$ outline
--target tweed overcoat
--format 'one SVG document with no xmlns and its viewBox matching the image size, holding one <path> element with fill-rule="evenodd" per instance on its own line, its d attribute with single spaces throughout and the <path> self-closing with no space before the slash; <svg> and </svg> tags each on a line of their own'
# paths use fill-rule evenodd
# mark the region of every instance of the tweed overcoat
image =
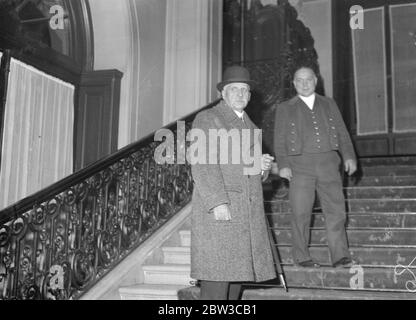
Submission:
<svg viewBox="0 0 416 320">
<path fill-rule="evenodd" d="M 245 164 L 223 164 L 192 164 L 192 172 L 194 187 L 192 203 L 191 250 L 191 277 L 198 280 L 221 281 L 265 281 L 276 277 L 264 210 L 261 173 L 250 175 L 245 175 L 243 169 Z M 239 119 L 233 110 L 222 101 L 215 106 L 198 114 L 193 123 L 193 127 L 204 131 L 208 135 L 209 129 L 237 129 L 240 133 L 243 128 L 253 133 L 256 127 L 245 113 L 243 122 Z M 212 209 L 221 204 L 228 204 L 231 212 L 231 221 L 216 221 Z M 253 136 L 248 148 L 253 149 L 254 143 L 262 143 Z M 242 147 L 241 152 L 250 152 Z"/>
</svg>

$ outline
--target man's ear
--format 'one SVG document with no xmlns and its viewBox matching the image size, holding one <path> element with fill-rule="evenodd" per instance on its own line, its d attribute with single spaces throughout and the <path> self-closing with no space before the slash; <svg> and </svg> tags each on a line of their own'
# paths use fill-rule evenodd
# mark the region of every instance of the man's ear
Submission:
<svg viewBox="0 0 416 320">
<path fill-rule="evenodd" d="M 225 99 L 225 89 L 223 88 L 221 92 L 222 99 Z"/>
</svg>

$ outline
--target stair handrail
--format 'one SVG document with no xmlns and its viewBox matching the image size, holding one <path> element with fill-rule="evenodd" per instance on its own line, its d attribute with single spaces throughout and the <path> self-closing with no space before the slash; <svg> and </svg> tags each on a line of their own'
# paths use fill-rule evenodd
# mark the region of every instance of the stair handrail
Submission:
<svg viewBox="0 0 416 320">
<path fill-rule="evenodd" d="M 31 195 L 0 211 L 0 299 L 77 299 L 96 283 L 160 227 L 190 202 L 193 184 L 189 163 L 157 164 L 154 158 L 154 151 L 163 142 L 154 140 L 156 131 L 75 173 Z M 216 100 L 192 113 L 163 127 L 171 131 L 175 137 L 175 147 L 179 121 L 183 122 L 186 132 L 191 128 L 192 122 L 197 113 L 218 103 L 220 99 Z"/>
</svg>

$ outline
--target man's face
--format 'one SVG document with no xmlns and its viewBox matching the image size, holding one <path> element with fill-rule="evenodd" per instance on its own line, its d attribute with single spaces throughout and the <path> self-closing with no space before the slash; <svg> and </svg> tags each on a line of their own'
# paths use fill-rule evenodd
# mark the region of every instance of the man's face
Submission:
<svg viewBox="0 0 416 320">
<path fill-rule="evenodd" d="M 317 86 L 317 78 L 312 70 L 307 68 L 300 68 L 295 74 L 293 83 L 298 94 L 302 96 L 307 97 L 311 95 L 315 92 L 316 84 Z"/>
<path fill-rule="evenodd" d="M 232 109 L 237 111 L 242 112 L 247 105 L 250 99 L 250 86 L 245 83 L 231 83 L 223 87 L 222 94 L 223 98 L 227 105 L 231 107 Z"/>
</svg>

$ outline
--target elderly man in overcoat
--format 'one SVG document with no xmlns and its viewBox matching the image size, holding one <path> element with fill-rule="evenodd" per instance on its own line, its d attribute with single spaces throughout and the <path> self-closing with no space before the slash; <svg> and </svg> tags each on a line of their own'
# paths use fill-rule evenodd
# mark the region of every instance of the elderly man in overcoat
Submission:
<svg viewBox="0 0 416 320">
<path fill-rule="evenodd" d="M 260 282 L 273 279 L 276 275 L 264 210 L 262 186 L 262 181 L 270 170 L 273 157 L 261 154 L 261 138 L 256 140 L 255 130 L 259 130 L 244 111 L 250 98 L 250 88 L 255 84 L 250 78 L 248 70 L 239 66 L 232 66 L 225 70 L 222 81 L 217 86 L 223 98 L 217 105 L 198 114 L 193 123 L 193 129 L 203 130 L 207 138 L 212 129 L 238 132 L 241 138 L 247 132 L 251 138 L 248 143 L 242 139 L 240 161 L 216 161 L 216 163 L 192 163 L 192 173 L 194 181 L 192 224 L 191 231 L 191 277 L 201 281 L 201 300 L 234 300 L 240 298 L 242 282 Z M 247 152 L 252 154 L 256 147 L 260 150 L 255 161 L 259 166 L 258 170 L 244 170 L 253 165 L 242 161 Z M 219 147 L 217 143 L 210 145 L 207 141 L 208 155 L 218 151 Z M 225 157 L 231 159 L 232 146 Z"/>
<path fill-rule="evenodd" d="M 308 247 L 312 209 L 316 190 L 320 199 L 322 210 L 325 216 L 327 239 L 331 260 L 334 267 L 347 267 L 353 264 L 348 247 L 345 227 L 346 219 L 345 202 L 341 177 L 339 168 L 341 160 L 338 151 L 342 157 L 345 171 L 350 175 L 356 171 L 356 157 L 350 137 L 337 106 L 334 100 L 315 93 L 317 78 L 314 71 L 309 67 L 300 67 L 295 72 L 293 82 L 298 95 L 279 105 L 276 110 L 275 129 L 275 153 L 280 176 L 290 181 L 289 198 L 292 211 L 292 251 L 295 264 L 304 267 L 317 267 L 321 265 L 312 259 Z"/>
</svg>

